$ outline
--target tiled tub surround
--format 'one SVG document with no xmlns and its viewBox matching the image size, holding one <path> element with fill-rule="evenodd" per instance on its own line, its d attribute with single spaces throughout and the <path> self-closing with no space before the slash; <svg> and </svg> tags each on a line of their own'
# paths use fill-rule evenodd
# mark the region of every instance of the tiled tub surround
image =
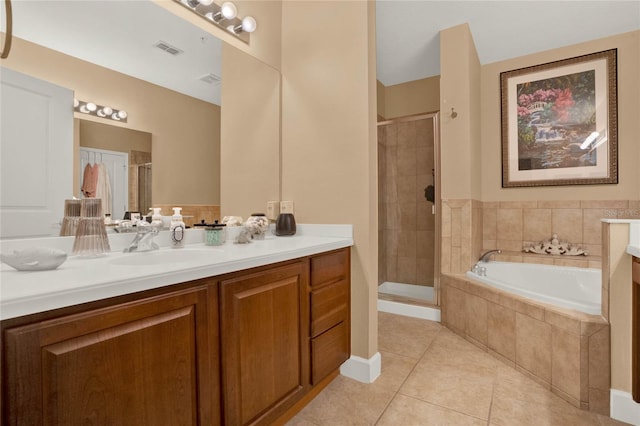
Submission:
<svg viewBox="0 0 640 426">
<path fill-rule="evenodd" d="M 532 301 L 488 286 L 463 276 L 444 274 L 441 280 L 442 297 L 441 304 L 443 325 L 535 380 L 575 406 L 607 415 L 609 411 L 610 366 L 609 343 L 609 324 L 600 316 L 586 314 Z"/>
<path fill-rule="evenodd" d="M 602 242 L 602 232 L 601 219 L 629 218 L 636 219 L 640 218 L 640 200 L 589 200 L 549 201 L 512 201 L 486 202 L 464 199 L 442 200 L 442 259 L 441 264 L 443 273 L 463 273 L 475 263 L 480 253 L 486 250 L 499 249 L 503 250 L 503 254 L 496 256 L 496 260 L 519 262 L 551 264 L 562 266 L 601 268 Z M 590 256 L 559 256 L 541 255 L 521 252 L 524 246 L 550 239 L 553 233 L 558 234 L 560 240 L 584 247 L 588 250 Z"/>
</svg>

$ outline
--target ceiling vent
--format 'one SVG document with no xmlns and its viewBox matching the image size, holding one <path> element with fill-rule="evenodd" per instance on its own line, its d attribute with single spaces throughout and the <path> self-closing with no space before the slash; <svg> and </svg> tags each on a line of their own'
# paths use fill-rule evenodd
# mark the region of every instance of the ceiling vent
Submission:
<svg viewBox="0 0 640 426">
<path fill-rule="evenodd" d="M 164 51 L 172 55 L 176 56 L 183 53 L 183 51 L 163 41 L 159 41 L 153 46 Z"/>
<path fill-rule="evenodd" d="M 221 77 L 216 75 L 212 73 L 208 73 L 200 77 L 199 80 L 200 80 L 208 84 L 213 84 L 211 85 L 219 84 L 221 80 Z"/>
</svg>

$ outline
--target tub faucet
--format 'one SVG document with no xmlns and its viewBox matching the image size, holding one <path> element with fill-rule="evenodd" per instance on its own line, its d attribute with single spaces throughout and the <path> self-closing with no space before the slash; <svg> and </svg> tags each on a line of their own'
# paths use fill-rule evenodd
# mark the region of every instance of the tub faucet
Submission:
<svg viewBox="0 0 640 426">
<path fill-rule="evenodd" d="M 147 225 L 142 225 L 140 221 L 137 225 L 137 230 L 136 235 L 133 240 L 128 247 L 124 249 L 124 253 L 137 252 L 141 252 L 155 250 L 159 249 L 159 246 L 152 240 L 158 232 L 158 230 L 155 226 Z"/>
<path fill-rule="evenodd" d="M 500 254 L 503 252 L 499 249 L 495 249 L 497 250 L 490 250 L 481 255 L 479 259 L 479 262 L 488 262 L 493 254 Z"/>
</svg>

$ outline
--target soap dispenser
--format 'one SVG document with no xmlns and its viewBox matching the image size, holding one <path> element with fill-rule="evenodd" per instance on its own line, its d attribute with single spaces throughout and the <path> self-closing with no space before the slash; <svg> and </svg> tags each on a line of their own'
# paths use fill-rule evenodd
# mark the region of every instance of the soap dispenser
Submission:
<svg viewBox="0 0 640 426">
<path fill-rule="evenodd" d="M 181 207 L 174 207 L 173 210 L 174 212 L 170 224 L 171 248 L 180 248 L 184 247 L 185 228 L 185 224 L 182 219 L 181 211 Z"/>
<path fill-rule="evenodd" d="M 161 208 L 149 208 L 152 212 L 151 219 L 151 226 L 152 226 L 159 231 L 163 228 L 163 223 L 161 213 Z"/>
</svg>

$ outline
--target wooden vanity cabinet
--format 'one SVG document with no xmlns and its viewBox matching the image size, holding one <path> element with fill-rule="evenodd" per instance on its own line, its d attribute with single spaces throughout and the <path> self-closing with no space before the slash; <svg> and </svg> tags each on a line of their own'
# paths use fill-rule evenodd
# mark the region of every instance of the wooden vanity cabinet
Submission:
<svg viewBox="0 0 640 426">
<path fill-rule="evenodd" d="M 309 342 L 308 329 L 309 319 L 307 298 L 308 276 L 308 259 L 304 258 L 289 264 L 221 277 L 219 282 L 220 294 L 220 310 L 222 373 L 224 401 L 224 425 L 271 424 L 309 391 Z"/>
<path fill-rule="evenodd" d="M 0 399 L 2 425 L 126 424 L 131 425 L 223 425 L 273 424 L 289 417 L 330 381 L 330 377 L 350 355 L 350 248 L 320 254 L 224 275 L 2 321 L 2 395 Z"/>
<path fill-rule="evenodd" d="M 129 424 L 134 425 L 220 425 L 220 400 L 218 370 L 218 342 L 217 289 L 209 279 L 193 282 L 192 287 L 114 305 L 3 329 L 3 379 L 2 418 L 5 425 Z"/>
<path fill-rule="evenodd" d="M 314 386 L 336 369 L 350 357 L 350 249 L 342 249 L 311 257 L 310 262 L 310 290 L 311 324 L 310 328 L 311 344 L 311 381 Z"/>
</svg>

